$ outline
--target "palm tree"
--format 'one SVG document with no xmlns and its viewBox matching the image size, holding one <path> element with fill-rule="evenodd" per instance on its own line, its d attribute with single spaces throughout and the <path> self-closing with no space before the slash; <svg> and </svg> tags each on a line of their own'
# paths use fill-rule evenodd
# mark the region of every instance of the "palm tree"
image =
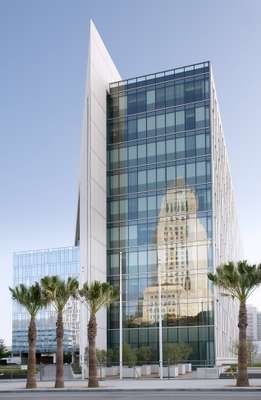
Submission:
<svg viewBox="0 0 261 400">
<path fill-rule="evenodd" d="M 56 375 L 55 388 L 64 388 L 64 370 L 63 339 L 64 335 L 63 318 L 63 314 L 65 307 L 67 303 L 71 297 L 76 298 L 77 294 L 78 286 L 78 279 L 69 277 L 66 282 L 57 276 L 47 276 L 43 278 L 42 277 L 41 282 L 43 292 L 47 300 L 52 303 L 57 313 L 56 332 Z"/>
<path fill-rule="evenodd" d="M 87 303 L 90 315 L 88 325 L 88 336 L 89 348 L 88 346 L 89 356 L 88 358 L 89 362 L 89 374 L 88 387 L 98 387 L 97 371 L 96 348 L 97 325 L 96 318 L 96 314 L 101 308 L 110 304 L 117 299 L 118 295 L 114 288 L 108 283 L 103 283 L 96 281 L 89 284 L 85 283 L 82 288 L 79 292 L 81 296 L 85 301 Z"/>
<path fill-rule="evenodd" d="M 28 352 L 28 362 L 27 377 L 26 388 L 37 388 L 36 377 L 36 347 L 37 331 L 35 319 L 37 314 L 40 309 L 47 305 L 47 300 L 44 298 L 41 287 L 36 281 L 35 284 L 27 288 L 23 283 L 19 285 L 14 288 L 9 288 L 12 295 L 12 299 L 16 301 L 23 306 L 24 306 L 30 315 L 30 321 L 28 329 L 28 343 L 29 347 Z"/>
<path fill-rule="evenodd" d="M 241 387 L 244 386 L 249 386 L 249 383 L 247 371 L 247 343 L 246 339 L 247 317 L 246 302 L 248 298 L 261 282 L 261 265 L 250 265 L 245 261 L 240 261 L 236 263 L 230 262 L 217 268 L 215 274 L 211 273 L 208 274 L 208 278 L 218 287 L 225 290 L 224 294 L 238 300 L 239 302 L 239 314 L 238 321 L 239 335 L 238 358 L 238 368 L 237 381 L 236 385 Z"/>
</svg>

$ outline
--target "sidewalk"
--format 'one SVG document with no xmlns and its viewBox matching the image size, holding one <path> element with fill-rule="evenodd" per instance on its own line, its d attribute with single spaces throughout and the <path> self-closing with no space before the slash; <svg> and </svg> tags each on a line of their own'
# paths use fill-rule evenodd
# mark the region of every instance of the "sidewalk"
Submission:
<svg viewBox="0 0 261 400">
<path fill-rule="evenodd" d="M 100 387 L 96 389 L 87 389 L 87 381 L 76 380 L 72 381 L 65 381 L 65 389 L 54 389 L 54 382 L 38 382 L 38 391 L 44 391 L 48 390 L 57 391 L 83 391 L 85 390 L 90 391 L 94 390 L 95 391 L 120 391 L 124 390 L 129 391 L 145 390 L 174 391 L 182 390 L 187 391 L 213 391 L 246 390 L 246 391 L 253 390 L 261 390 L 261 379 L 256 379 L 250 380 L 251 388 L 235 388 L 235 380 L 229 379 L 221 380 L 223 379 L 212 379 L 204 380 L 198 379 L 188 380 L 181 380 L 177 379 L 169 380 L 162 380 L 157 379 L 145 380 L 140 380 L 126 379 L 121 381 L 117 379 L 113 380 L 100 381 Z M 21 391 L 25 390 L 25 381 L 23 380 L 17 381 L 0 381 L 0 392 L 4 392 Z"/>
</svg>

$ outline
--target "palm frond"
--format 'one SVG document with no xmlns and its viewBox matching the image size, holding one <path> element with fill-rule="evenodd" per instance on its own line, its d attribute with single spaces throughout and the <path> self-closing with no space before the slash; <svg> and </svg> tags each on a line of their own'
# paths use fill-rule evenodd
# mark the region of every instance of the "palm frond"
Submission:
<svg viewBox="0 0 261 400">
<path fill-rule="evenodd" d="M 9 288 L 13 300 L 17 301 L 17 302 L 25 307 L 31 316 L 35 317 L 37 313 L 41 308 L 45 307 L 48 303 L 48 299 L 44 295 L 41 287 L 37 281 L 35 284 L 29 287 L 28 287 L 23 284 L 18 285 L 14 288 Z"/>
<path fill-rule="evenodd" d="M 216 269 L 216 273 L 209 273 L 208 276 L 209 280 L 213 282 L 214 285 L 222 289 L 233 298 L 236 298 L 241 301 L 246 301 L 255 288 L 261 284 L 261 265 L 249 265 L 246 260 L 235 262 L 229 262 L 220 266 Z"/>
<path fill-rule="evenodd" d="M 103 283 L 96 281 L 89 284 L 85 283 L 79 291 L 80 296 L 85 300 L 90 310 L 91 314 L 95 314 L 103 307 L 110 304 L 118 298 L 118 293 L 110 284 L 105 282 Z"/>
<path fill-rule="evenodd" d="M 71 297 L 76 299 L 79 284 L 77 278 L 69 277 L 66 282 L 57 276 L 47 276 L 41 279 L 41 284 L 44 295 L 48 300 L 48 301 L 52 303 L 54 307 L 57 311 L 63 311 L 67 303 Z"/>
</svg>

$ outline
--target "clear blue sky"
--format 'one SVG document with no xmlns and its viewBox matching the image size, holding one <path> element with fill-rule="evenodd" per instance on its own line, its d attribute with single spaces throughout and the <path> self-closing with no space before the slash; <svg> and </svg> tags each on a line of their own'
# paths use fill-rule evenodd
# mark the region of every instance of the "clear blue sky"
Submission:
<svg viewBox="0 0 261 400">
<path fill-rule="evenodd" d="M 210 59 L 213 64 L 223 123 L 229 155 L 244 246 L 245 256 L 252 262 L 261 261 L 261 186 L 260 150 L 261 146 L 260 114 L 261 68 L 261 0 L 159 0 L 116 0 L 47 0 L 43 1 L 27 0 L 1 0 L 0 11 L 0 183 L 1 190 L 0 211 L 0 314 L 2 320 L 0 334 L 10 344 L 11 332 L 11 304 L 7 287 L 12 284 L 12 251 L 71 245 L 73 243 L 76 207 L 77 183 L 79 172 L 79 152 L 88 41 L 88 20 L 92 17 L 123 78 L 154 72 Z M 254 304 L 261 306 L 261 290 L 251 299 Z"/>
</svg>

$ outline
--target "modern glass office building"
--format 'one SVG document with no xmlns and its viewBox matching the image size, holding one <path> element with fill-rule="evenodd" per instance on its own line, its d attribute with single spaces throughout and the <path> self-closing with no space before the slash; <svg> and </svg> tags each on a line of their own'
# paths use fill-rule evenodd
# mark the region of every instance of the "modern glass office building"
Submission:
<svg viewBox="0 0 261 400">
<path fill-rule="evenodd" d="M 121 78 L 93 23 L 91 21 L 87 79 L 81 147 L 81 169 L 76 237 L 76 243 L 80 244 L 80 281 L 107 280 L 119 288 L 120 279 L 123 285 L 123 342 L 137 349 L 149 345 L 153 351 L 152 362 L 159 361 L 159 328 L 162 324 L 163 348 L 168 343 L 187 343 L 192 349 L 191 359 L 195 365 L 211 366 L 234 360 L 231 352 L 232 344 L 236 337 L 237 304 L 222 296 L 208 282 L 207 273 L 214 270 L 221 262 L 240 259 L 240 241 L 226 150 L 217 101 L 212 69 L 209 61 L 125 80 Z M 119 303 L 110 307 L 106 321 L 105 311 L 99 313 L 97 347 L 119 349 Z M 81 347 L 82 355 L 86 346 L 86 310 L 82 308 Z M 120 276 L 120 252 L 122 256 L 122 275 Z"/>
<path fill-rule="evenodd" d="M 188 342 L 193 348 L 192 360 L 206 360 L 208 364 L 214 363 L 214 335 L 213 296 L 208 284 L 207 272 L 213 270 L 211 178 L 210 109 L 210 67 L 208 62 L 110 84 L 108 98 L 108 120 L 107 141 L 108 167 L 107 171 L 108 193 L 107 229 L 108 235 L 108 278 L 113 285 L 119 286 L 119 251 L 123 256 L 124 341 L 134 347 L 149 346 L 153 349 L 154 357 L 158 357 L 159 335 L 159 293 L 158 282 L 162 285 L 161 315 L 163 322 L 163 333 L 164 343 Z M 108 347 L 119 346 L 119 308 L 117 304 L 111 307 L 108 323 Z"/>
<path fill-rule="evenodd" d="M 56 275 L 65 280 L 69 277 L 79 277 L 80 264 L 79 259 L 79 247 L 64 247 L 66 248 L 49 249 L 21 252 L 14 253 L 13 270 L 13 285 L 14 287 L 22 283 L 28 286 L 40 281 L 43 276 L 50 275 Z M 37 327 L 37 353 L 54 353 L 56 350 L 56 313 L 51 305 L 46 308 L 39 311 L 36 321 Z M 29 315 L 25 308 L 13 301 L 12 342 L 12 349 L 13 353 L 28 353 L 28 346 L 27 333 L 29 322 Z M 64 312 L 64 351 L 70 353 L 79 348 L 79 304 L 74 300 L 70 300 Z"/>
</svg>

